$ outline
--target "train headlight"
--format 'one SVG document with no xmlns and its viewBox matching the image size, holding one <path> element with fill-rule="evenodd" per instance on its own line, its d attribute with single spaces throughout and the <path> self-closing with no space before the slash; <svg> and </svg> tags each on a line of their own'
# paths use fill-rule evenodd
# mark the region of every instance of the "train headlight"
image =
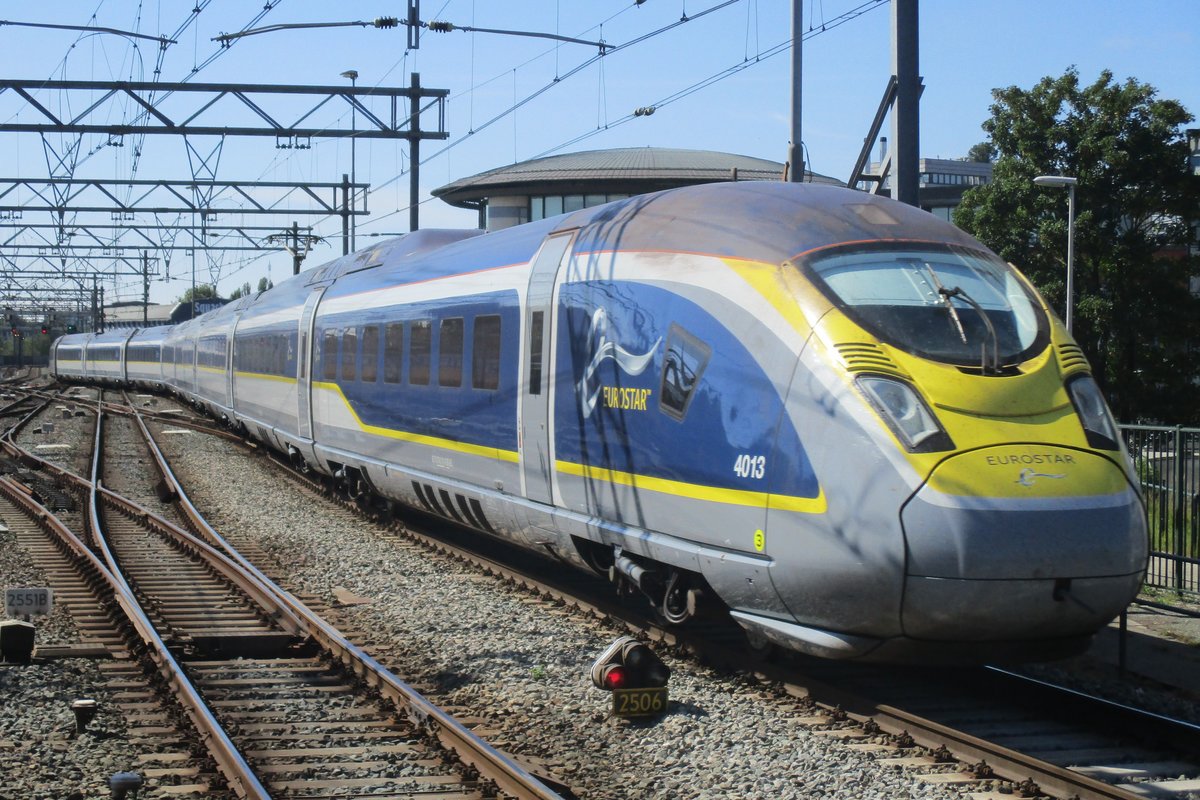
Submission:
<svg viewBox="0 0 1200 800">
<path fill-rule="evenodd" d="M 1089 444 L 1098 449 L 1119 450 L 1116 426 L 1098 385 L 1090 375 L 1084 375 L 1074 379 L 1068 384 L 1067 388 Z"/>
<path fill-rule="evenodd" d="M 893 433 L 910 452 L 929 452 L 952 449 L 953 443 L 922 399 L 912 387 L 902 381 L 875 375 L 865 375 L 857 377 L 857 383 L 875 409 L 889 426 Z"/>
</svg>

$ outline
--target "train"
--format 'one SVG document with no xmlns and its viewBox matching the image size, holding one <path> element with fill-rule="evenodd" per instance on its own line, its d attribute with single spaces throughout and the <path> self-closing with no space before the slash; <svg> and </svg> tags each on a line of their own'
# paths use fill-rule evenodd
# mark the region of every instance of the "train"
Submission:
<svg viewBox="0 0 1200 800">
<path fill-rule="evenodd" d="M 1138 594 L 1149 555 L 1145 509 L 1133 465 L 1083 352 L 1027 278 L 968 234 L 920 209 L 846 188 L 781 182 L 724 182 L 640 195 L 497 231 L 423 229 L 349 254 L 179 325 L 62 336 L 53 344 L 51 369 L 56 378 L 170 391 L 367 502 L 414 508 L 612 580 L 619 591 L 644 596 L 659 618 L 677 625 L 712 611 L 733 617 L 754 645 L 860 661 L 966 663 L 1048 660 L 1076 654 Z"/>
</svg>

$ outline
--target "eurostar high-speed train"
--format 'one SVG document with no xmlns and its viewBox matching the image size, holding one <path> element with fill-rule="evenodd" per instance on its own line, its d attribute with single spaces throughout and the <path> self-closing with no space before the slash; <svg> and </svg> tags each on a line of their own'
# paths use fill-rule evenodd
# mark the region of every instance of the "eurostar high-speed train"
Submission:
<svg viewBox="0 0 1200 800">
<path fill-rule="evenodd" d="M 52 353 L 58 377 L 166 387 L 366 499 L 413 506 L 612 579 L 627 591 L 644 593 L 663 618 L 679 624 L 718 599 L 752 639 L 827 657 L 901 661 L 1046 659 L 1075 653 L 1131 600 L 1140 586 L 1148 549 L 1143 505 L 1130 461 L 1085 358 L 1028 280 L 970 236 L 922 211 L 885 199 L 827 186 L 745 182 L 698 186 L 635 197 L 500 231 L 420 231 L 347 256 L 173 328 L 62 337 Z"/>
</svg>

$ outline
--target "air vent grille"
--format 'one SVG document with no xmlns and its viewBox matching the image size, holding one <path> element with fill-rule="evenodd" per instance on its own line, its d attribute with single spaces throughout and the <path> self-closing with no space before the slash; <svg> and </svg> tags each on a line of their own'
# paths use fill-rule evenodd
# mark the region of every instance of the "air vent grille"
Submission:
<svg viewBox="0 0 1200 800">
<path fill-rule="evenodd" d="M 909 377 L 891 358 L 880 346 L 873 343 L 842 343 L 835 346 L 841 360 L 849 372 L 876 372 L 890 374 L 905 378 Z"/>
<path fill-rule="evenodd" d="M 1063 374 L 1068 374 L 1076 372 L 1089 370 L 1090 366 L 1080 347 L 1074 344 L 1060 344 L 1058 347 L 1058 353 L 1060 368 Z"/>
</svg>

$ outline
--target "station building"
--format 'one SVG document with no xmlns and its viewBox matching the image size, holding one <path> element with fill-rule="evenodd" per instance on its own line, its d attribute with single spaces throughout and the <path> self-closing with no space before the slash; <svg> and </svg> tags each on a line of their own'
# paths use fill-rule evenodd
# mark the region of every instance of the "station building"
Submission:
<svg viewBox="0 0 1200 800">
<path fill-rule="evenodd" d="M 974 187 L 990 183 L 992 179 L 993 165 L 989 162 L 980 162 L 963 159 L 940 159 L 922 158 L 919 162 L 918 202 L 921 208 L 948 222 L 953 222 L 952 212 L 961 202 L 966 191 Z M 869 174 L 879 176 L 880 164 L 876 162 L 871 164 Z M 883 195 L 890 196 L 890 177 L 884 181 Z"/>
<path fill-rule="evenodd" d="M 724 152 L 667 148 L 645 147 L 587 151 L 544 157 L 501 167 L 458 180 L 432 191 L 433 195 L 456 207 L 479 211 L 479 227 L 489 230 L 500 229 L 636 195 L 690 185 L 724 181 L 783 180 L 784 164 L 774 161 Z M 845 186 L 835 178 L 808 172 L 805 180 L 828 185 Z"/>
</svg>

